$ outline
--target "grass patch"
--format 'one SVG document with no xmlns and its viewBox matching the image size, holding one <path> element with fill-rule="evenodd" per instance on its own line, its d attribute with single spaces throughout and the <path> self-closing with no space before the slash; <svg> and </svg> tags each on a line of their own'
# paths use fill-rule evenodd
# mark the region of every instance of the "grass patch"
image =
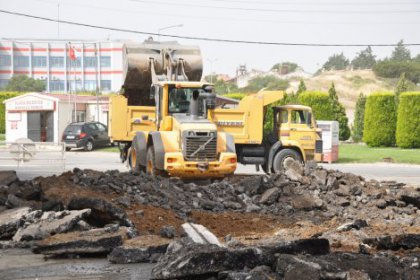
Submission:
<svg viewBox="0 0 420 280">
<path fill-rule="evenodd" d="M 95 149 L 95 151 L 108 152 L 112 152 L 119 153 L 119 150 L 117 146 L 113 146 L 115 147 L 107 147 Z"/>
<path fill-rule="evenodd" d="M 5 134 L 0 134 L 0 141 L 5 141 Z"/>
<path fill-rule="evenodd" d="M 355 76 L 350 77 L 346 77 L 344 78 L 351 82 L 352 82 L 353 88 L 354 86 L 357 90 L 358 89 L 367 84 L 373 84 L 377 81 L 370 79 L 360 77 L 362 76 L 357 75 Z"/>
<path fill-rule="evenodd" d="M 340 144 L 339 151 L 339 158 L 338 163 L 368 163 L 381 162 L 388 161 L 384 158 L 390 158 L 392 162 L 399 163 L 420 164 L 420 149 L 412 149 L 390 148 L 381 147 L 375 148 L 371 148 L 363 144 Z"/>
</svg>

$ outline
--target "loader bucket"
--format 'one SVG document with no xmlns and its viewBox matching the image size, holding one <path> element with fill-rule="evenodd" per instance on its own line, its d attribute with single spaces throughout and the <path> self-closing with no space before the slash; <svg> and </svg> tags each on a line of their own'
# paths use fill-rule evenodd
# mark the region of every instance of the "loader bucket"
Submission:
<svg viewBox="0 0 420 280">
<path fill-rule="evenodd" d="M 167 69 L 172 61 L 182 59 L 184 62 L 184 71 L 189 81 L 200 81 L 202 76 L 202 58 L 200 50 L 198 46 L 187 46 L 181 45 L 176 42 L 157 42 L 152 40 L 148 40 L 142 43 L 125 43 L 123 53 L 124 57 L 123 76 L 124 85 L 123 83 L 124 94 L 128 100 L 128 105 L 154 106 L 154 100 L 150 99 L 150 87 L 152 83 L 152 76 L 150 62 L 153 58 L 156 75 L 160 80 L 167 80 Z M 168 54 L 172 56 L 173 60 L 168 58 Z"/>
</svg>

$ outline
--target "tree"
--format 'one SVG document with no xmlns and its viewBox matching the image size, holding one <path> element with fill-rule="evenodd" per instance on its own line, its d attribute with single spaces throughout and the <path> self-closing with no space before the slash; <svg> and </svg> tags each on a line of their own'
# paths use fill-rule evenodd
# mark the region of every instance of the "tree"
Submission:
<svg viewBox="0 0 420 280">
<path fill-rule="evenodd" d="M 307 89 L 305 84 L 303 80 L 304 79 L 301 79 L 299 84 L 298 89 L 296 93 L 296 95 L 298 95 L 303 92 L 305 92 Z"/>
<path fill-rule="evenodd" d="M 329 57 L 327 61 L 323 66 L 324 69 L 327 70 L 342 70 L 346 69 L 349 65 L 349 60 L 345 57 L 343 53 L 339 54 L 335 54 Z"/>
<path fill-rule="evenodd" d="M 246 92 L 250 92 L 255 93 L 264 88 L 268 90 L 284 90 L 288 88 L 289 87 L 289 83 L 287 80 L 283 80 L 271 75 L 266 75 L 268 76 L 261 76 L 251 79 L 248 84 L 249 85 L 242 89 Z"/>
<path fill-rule="evenodd" d="M 26 92 L 32 92 L 30 91 L 40 92 L 44 91 L 46 87 L 45 81 L 37 79 L 34 79 L 25 75 L 15 75 L 10 79 L 8 83 L 5 87 L 4 89 L 5 91 Z"/>
<path fill-rule="evenodd" d="M 372 52 L 372 50 L 370 46 L 369 46 L 364 50 L 360 51 L 354 59 L 352 60 L 351 65 L 352 65 L 354 69 L 372 69 L 376 62 L 375 57 Z"/>
<path fill-rule="evenodd" d="M 366 96 L 362 93 L 361 92 L 356 103 L 356 106 L 354 119 L 352 131 L 352 138 L 354 142 L 358 142 L 362 141 L 363 137 L 364 121 L 364 116 L 366 100 Z"/>
<path fill-rule="evenodd" d="M 344 106 L 339 102 L 334 83 L 332 83 L 330 88 L 328 92 L 330 102 L 331 102 L 334 114 L 334 120 L 335 120 L 339 122 L 339 139 L 343 141 L 348 139 L 350 136 L 350 130 L 348 124 L 348 118 L 347 118 Z"/>
<path fill-rule="evenodd" d="M 285 62 L 281 63 L 277 63 L 271 67 L 271 70 L 274 70 L 281 73 L 282 74 L 286 74 L 290 73 L 295 72 L 298 67 L 299 66 L 295 63 L 289 62 Z"/>
<path fill-rule="evenodd" d="M 407 79 L 405 78 L 405 74 L 404 71 L 401 75 L 399 80 L 396 86 L 395 92 L 397 100 L 398 103 L 398 100 L 400 93 L 405 92 L 408 90 L 409 86 Z"/>
<path fill-rule="evenodd" d="M 398 61 L 400 62 L 409 61 L 411 60 L 411 56 L 410 52 L 403 44 L 403 40 L 400 40 L 392 53 L 391 57 L 391 61 Z"/>
<path fill-rule="evenodd" d="M 420 83 L 420 63 L 415 61 L 398 61 L 384 60 L 376 63 L 373 69 L 376 75 L 386 78 L 399 78 L 403 72 L 405 73 L 405 77 L 409 80 L 414 83 Z"/>
</svg>

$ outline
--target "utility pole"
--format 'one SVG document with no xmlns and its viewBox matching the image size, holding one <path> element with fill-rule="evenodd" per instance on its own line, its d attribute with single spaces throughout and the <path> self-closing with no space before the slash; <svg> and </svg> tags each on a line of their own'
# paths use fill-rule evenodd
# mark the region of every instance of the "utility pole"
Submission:
<svg viewBox="0 0 420 280">
<path fill-rule="evenodd" d="M 218 59 L 207 59 L 208 62 L 210 62 L 210 83 L 213 83 L 213 63 L 218 61 Z"/>
<path fill-rule="evenodd" d="M 96 82 L 96 121 L 99 122 L 99 92 L 98 75 L 98 66 L 99 62 L 97 58 L 97 44 L 95 41 L 94 46 L 95 50 L 96 66 L 95 76 Z"/>
</svg>

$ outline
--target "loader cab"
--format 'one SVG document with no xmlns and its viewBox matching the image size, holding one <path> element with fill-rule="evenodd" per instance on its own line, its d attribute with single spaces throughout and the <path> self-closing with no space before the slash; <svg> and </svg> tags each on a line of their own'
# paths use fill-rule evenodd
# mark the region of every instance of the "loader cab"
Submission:
<svg viewBox="0 0 420 280">
<path fill-rule="evenodd" d="M 169 83 L 160 83 L 151 86 L 151 94 L 154 94 L 156 107 L 156 124 L 159 130 L 163 130 L 167 131 L 172 130 L 173 117 L 183 118 L 190 117 L 195 120 L 202 120 L 207 119 L 207 114 L 208 110 L 213 108 L 215 94 L 213 94 L 213 85 L 191 82 L 173 82 Z"/>
</svg>

